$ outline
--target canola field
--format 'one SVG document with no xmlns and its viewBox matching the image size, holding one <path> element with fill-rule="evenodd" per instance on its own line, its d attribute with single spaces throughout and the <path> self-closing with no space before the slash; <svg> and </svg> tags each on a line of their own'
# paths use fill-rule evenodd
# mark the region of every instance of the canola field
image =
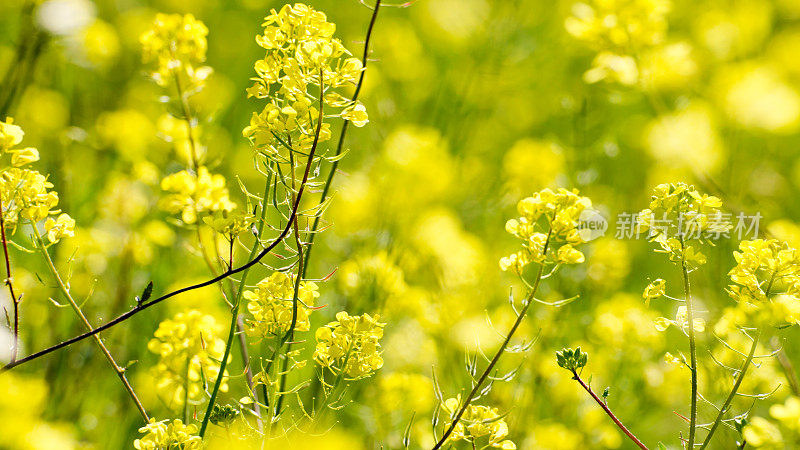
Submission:
<svg viewBox="0 0 800 450">
<path fill-rule="evenodd" d="M 0 12 L 0 449 L 468 449 L 800 449 L 800 2 L 791 0 L 310 0 L 303 4 L 267 0 L 2 0 Z"/>
</svg>

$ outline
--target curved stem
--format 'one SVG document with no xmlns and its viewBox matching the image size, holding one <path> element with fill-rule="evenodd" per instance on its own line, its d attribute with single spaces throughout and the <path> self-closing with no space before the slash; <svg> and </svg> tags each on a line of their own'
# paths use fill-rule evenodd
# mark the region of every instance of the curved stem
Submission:
<svg viewBox="0 0 800 450">
<path fill-rule="evenodd" d="M 49 269 L 57 284 L 60 290 L 69 303 L 72 308 L 84 324 L 87 329 L 93 331 L 92 325 L 85 316 L 77 303 L 73 298 L 66 285 L 55 266 L 45 246 L 42 238 L 35 224 L 32 228 L 37 245 L 45 260 Z M 127 378 L 125 374 L 125 369 L 118 365 L 110 352 L 97 334 L 92 335 L 97 344 L 122 382 L 143 418 L 145 422 L 149 422 L 149 417 L 145 409 Z"/>
<path fill-rule="evenodd" d="M 647 447 L 626 427 L 621 422 L 613 413 L 605 402 L 601 400 L 585 382 L 581 378 L 577 372 L 573 370 L 573 379 L 577 381 L 591 396 L 595 400 L 626 436 L 627 436 L 639 447 L 644 450 L 647 450 Z"/>
<path fill-rule="evenodd" d="M 223 373 L 229 355 L 234 333 L 234 329 L 239 323 L 238 309 L 245 288 L 251 265 L 243 271 L 241 280 L 234 300 L 232 312 L 232 321 L 224 355 L 218 376 L 211 394 L 211 397 L 201 427 L 200 436 L 203 437 L 220 386 Z M 260 245 L 260 238 L 265 227 L 267 206 L 266 201 L 272 180 L 271 175 L 267 178 L 265 190 L 265 196 L 261 208 L 261 215 L 256 236 L 255 241 L 251 250 L 248 264 L 257 260 L 257 252 Z M 246 355 L 246 347 L 242 343 L 243 357 Z M 249 367 L 249 361 L 245 361 L 245 365 Z"/>
<path fill-rule="evenodd" d="M 272 244 L 260 253 L 257 257 L 246 264 L 238 271 L 247 270 L 270 251 L 279 242 L 287 236 L 297 218 L 297 212 L 301 198 L 309 177 L 311 168 L 317 147 L 323 119 L 323 86 L 322 75 L 320 71 L 320 100 L 319 115 L 313 143 L 309 153 L 303 177 L 298 189 L 289 221 L 281 234 Z M 235 331 L 244 283 L 243 281 L 239 287 L 239 291 L 232 307 L 232 317 L 225 349 L 220 365 L 219 374 L 212 390 L 207 409 L 201 425 L 199 436 L 203 437 L 219 390 L 235 336 Z M 234 271 L 228 270 L 229 274 Z"/>
<path fill-rule="evenodd" d="M 368 63 L 369 47 L 373 31 L 382 0 L 377 0 L 375 4 L 366 35 L 362 59 L 362 70 L 353 95 L 351 98 L 351 103 L 357 101 L 365 78 L 366 68 Z M 301 268 L 301 277 L 305 277 L 316 232 L 319 228 L 320 216 L 317 215 L 314 220 L 309 232 L 307 249 L 305 259 L 305 263 Z M 338 157 L 332 164 L 331 168 L 321 193 L 319 205 L 322 205 L 326 200 L 334 177 L 338 168 L 339 161 Z M 350 120 L 344 120 L 340 133 L 335 153 L 335 157 L 341 155 Z"/>
<path fill-rule="evenodd" d="M 481 388 L 481 387 L 504 352 L 514 334 L 526 315 L 527 311 L 532 303 L 541 281 L 544 270 L 544 262 L 542 262 L 539 267 L 538 273 L 524 304 L 518 316 L 504 340 L 486 368 L 481 375 L 466 398 L 464 403 L 458 411 L 443 435 L 433 448 L 433 450 L 437 450 L 441 448 L 452 433 L 470 404 Z M 547 255 L 552 229 L 548 233 L 548 235 L 543 250 L 543 255 Z"/>
</svg>

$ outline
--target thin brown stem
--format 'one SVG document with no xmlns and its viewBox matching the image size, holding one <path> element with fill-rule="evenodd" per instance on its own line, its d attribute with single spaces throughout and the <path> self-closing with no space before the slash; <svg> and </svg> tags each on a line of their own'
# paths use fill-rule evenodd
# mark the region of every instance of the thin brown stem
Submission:
<svg viewBox="0 0 800 450">
<path fill-rule="evenodd" d="M 613 421 L 621 431 L 633 441 L 636 445 L 642 449 L 647 450 L 647 447 L 626 427 L 622 423 L 615 415 L 604 401 L 596 395 L 596 393 L 592 390 L 590 386 L 585 383 L 577 372 L 573 370 L 573 379 L 577 381 L 590 395 Z"/>
<path fill-rule="evenodd" d="M 72 296 L 66 284 L 61 277 L 52 260 L 40 234 L 35 226 L 32 228 L 38 247 L 43 255 L 49 269 L 56 282 L 59 289 L 77 315 L 81 320 L 87 329 L 91 332 L 95 330 L 84 314 L 79 306 Z M 145 409 L 127 378 L 125 373 L 125 369 L 119 366 L 112 355 L 103 342 L 99 335 L 93 334 L 95 341 L 123 384 L 143 418 L 145 422 L 149 422 L 149 417 Z"/>
<path fill-rule="evenodd" d="M 6 275 L 4 282 L 8 288 L 10 297 L 12 301 L 14 317 L 13 322 L 13 346 L 10 361 L 15 362 L 18 355 L 19 343 L 19 309 L 20 301 L 17 297 L 14 290 L 12 281 L 10 259 L 7 242 L 5 227 L 4 213 L 1 201 L 0 204 L 0 236 L 2 240 L 2 245 L 5 263 Z"/>
</svg>

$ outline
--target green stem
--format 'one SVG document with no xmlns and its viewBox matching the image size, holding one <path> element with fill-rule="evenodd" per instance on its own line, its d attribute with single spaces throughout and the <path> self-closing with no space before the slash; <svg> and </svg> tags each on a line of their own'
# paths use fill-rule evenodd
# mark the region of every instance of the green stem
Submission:
<svg viewBox="0 0 800 450">
<path fill-rule="evenodd" d="M 688 332 L 690 351 L 691 391 L 690 421 L 689 428 L 689 434 L 687 448 L 692 449 L 694 445 L 696 431 L 698 390 L 697 367 L 696 342 L 694 328 L 694 307 L 691 293 L 689 275 L 685 260 L 682 255 L 681 265 L 684 283 L 684 290 L 687 309 Z M 683 254 L 685 249 L 683 238 L 680 238 L 682 254 Z"/>
<path fill-rule="evenodd" d="M 233 302 L 231 323 L 224 353 L 223 358 L 220 362 L 220 369 L 209 399 L 209 403 L 202 422 L 199 437 L 203 437 L 220 387 L 224 372 L 231 349 L 238 320 L 238 312 L 240 303 L 251 267 L 247 267 L 243 272 L 235 298 Z M 248 261 L 251 261 L 258 255 L 261 244 L 260 240 L 265 226 L 267 205 L 266 201 L 272 181 L 271 175 L 267 178 L 264 201 L 262 199 L 261 214 L 255 241 L 251 249 Z"/>
<path fill-rule="evenodd" d="M 184 396 L 183 417 L 184 423 L 188 423 L 189 409 L 189 389 L 190 381 L 189 383 L 190 362 L 190 358 L 191 357 L 187 356 L 187 360 L 185 374 L 185 385 L 184 387 L 185 391 Z"/>
<path fill-rule="evenodd" d="M 463 415 L 473 399 L 477 394 L 504 352 L 514 334 L 520 325 L 533 301 L 541 281 L 544 271 L 544 262 L 541 262 L 539 268 L 538 273 L 524 304 L 515 322 L 499 348 L 482 374 L 466 398 L 463 404 L 455 416 L 443 435 L 433 448 L 433 450 L 437 450 L 441 448 L 452 433 Z M 543 250 L 543 255 L 546 257 L 550 241 L 552 228 L 548 234 Z"/>
<path fill-rule="evenodd" d="M 700 448 L 702 450 L 708 446 L 712 437 L 723 418 L 739 389 L 749 367 L 753 359 L 761 333 L 758 329 L 754 338 L 748 355 L 740 369 L 737 377 L 731 391 L 725 401 L 713 423 Z M 765 291 L 765 298 L 769 296 L 773 285 L 777 275 L 777 270 L 774 270 L 771 276 Z"/>
<path fill-rule="evenodd" d="M 743 363 L 740 369 L 732 389 L 729 394 L 719 412 L 700 448 L 701 450 L 707 447 L 718 426 L 722 421 L 724 415 L 727 411 L 736 395 L 751 363 L 753 359 L 760 336 L 761 332 L 757 331 L 752 343 L 749 354 Z"/>
<path fill-rule="evenodd" d="M 86 328 L 92 331 L 92 326 L 72 296 L 66 284 L 61 277 L 52 260 L 46 248 L 42 238 L 35 224 L 33 224 L 32 229 L 37 243 L 37 247 L 46 261 L 48 267 L 61 292 L 75 312 L 84 324 Z M 125 369 L 119 366 L 103 342 L 99 335 L 96 334 L 92 336 L 96 342 L 125 387 L 146 423 L 149 421 L 149 417 L 145 409 L 127 378 L 125 374 Z"/>
</svg>

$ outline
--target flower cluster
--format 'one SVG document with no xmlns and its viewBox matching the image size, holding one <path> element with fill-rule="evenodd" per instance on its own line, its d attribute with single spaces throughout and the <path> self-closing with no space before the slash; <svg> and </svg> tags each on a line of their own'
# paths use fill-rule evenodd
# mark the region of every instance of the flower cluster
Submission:
<svg viewBox="0 0 800 450">
<path fill-rule="evenodd" d="M 486 406 L 470 404 L 446 442 L 468 441 L 475 447 L 478 441 L 485 441 L 488 446 L 505 450 L 516 449 L 516 444 L 506 438 L 509 430 L 507 424 L 496 408 Z M 454 416 L 461 406 L 460 397 L 446 399 L 442 407 L 450 416 Z"/>
<path fill-rule="evenodd" d="M 363 69 L 361 62 L 357 58 L 345 57 L 348 53 L 338 38 L 334 38 L 335 24 L 328 22 L 325 14 L 301 3 L 283 6 L 279 11 L 272 10 L 270 15 L 265 18 L 263 34 L 256 37 L 257 44 L 266 50 L 265 57 L 257 61 L 254 66 L 257 76 L 253 85 L 248 90 L 248 96 L 270 100 L 261 113 L 254 113 L 243 134 L 253 142 L 257 150 L 277 155 L 280 146 L 291 147 L 307 150 L 312 146 L 318 125 L 320 126 L 319 143 L 330 138 L 330 124 L 318 124 L 319 106 L 319 96 L 316 101 L 314 95 L 322 95 L 325 105 L 341 109 L 336 115 L 361 127 L 369 121 L 363 105 L 348 100 L 333 89 L 356 83 Z M 316 86 L 315 90 L 309 93 L 309 86 Z M 331 113 L 327 111 L 326 116 L 331 117 Z"/>
<path fill-rule="evenodd" d="M 719 198 L 699 193 L 693 186 L 682 183 L 662 184 L 655 187 L 649 207 L 638 214 L 638 232 L 649 231 L 648 238 L 661 246 L 660 252 L 669 254 L 671 261 L 685 263 L 690 269 L 705 264 L 706 258 L 698 247 L 712 237 L 718 237 L 728 232 L 731 227 L 730 221 L 720 210 L 722 203 Z"/>
<path fill-rule="evenodd" d="M 204 393 L 204 382 L 212 383 L 219 375 L 219 362 L 223 357 L 225 342 L 217 337 L 221 327 L 212 316 L 203 314 L 197 309 L 178 314 L 172 319 L 162 321 L 148 344 L 148 349 L 159 356 L 158 364 L 150 370 L 157 383 L 157 388 L 165 402 L 171 407 L 183 406 L 185 398 L 192 402 L 200 402 Z M 227 383 L 223 381 L 220 390 L 227 391 Z"/>
<path fill-rule="evenodd" d="M 143 61 L 147 63 L 155 61 L 158 67 L 151 75 L 159 85 L 166 87 L 172 82 L 178 83 L 179 89 L 187 90 L 201 86 L 211 72 L 210 68 L 206 66 L 199 66 L 206 58 L 208 28 L 200 21 L 195 19 L 193 15 L 168 14 L 158 13 L 152 27 L 139 38 L 143 49 Z"/>
<path fill-rule="evenodd" d="M 662 43 L 666 34 L 667 24 L 666 16 L 670 9 L 670 0 L 589 0 L 572 5 L 572 15 L 565 20 L 565 27 L 570 34 L 598 50 L 591 69 L 584 74 L 584 81 L 592 83 L 606 79 L 627 85 L 632 85 L 638 82 L 640 73 L 635 57 L 640 51 Z"/>
<path fill-rule="evenodd" d="M 67 214 L 56 209 L 59 201 L 58 193 L 52 190 L 53 184 L 48 181 L 46 176 L 35 170 L 19 167 L 39 160 L 39 152 L 34 148 L 14 148 L 23 141 L 24 131 L 9 118 L 6 122 L 0 122 L 0 154 L 11 154 L 11 167 L 0 168 L 0 195 L 3 207 L 3 218 L 5 226 L 15 231 L 20 219 L 35 224 L 45 220 L 44 227 L 48 240 L 52 243 L 58 242 L 61 238 L 74 236 L 75 221 Z"/>
<path fill-rule="evenodd" d="M 21 127 L 13 124 L 13 119 L 9 118 L 4 122 L 0 121 L 0 154 L 11 154 L 11 165 L 14 167 L 19 167 L 39 160 L 39 153 L 37 149 L 31 147 L 21 148 L 13 148 L 21 143 L 24 133 Z"/>
<path fill-rule="evenodd" d="M 255 217 L 247 212 L 243 211 L 230 211 L 225 209 L 215 211 L 210 215 L 203 218 L 204 222 L 218 233 L 230 237 L 235 237 L 246 231 L 251 229 L 251 227 L 255 222 Z"/>
<path fill-rule="evenodd" d="M 231 211 L 236 208 L 236 204 L 231 201 L 224 177 L 218 174 L 211 174 L 206 167 L 200 166 L 196 174 L 186 170 L 165 177 L 161 182 L 161 188 L 170 193 L 160 200 L 160 207 L 170 213 L 180 213 L 184 223 L 189 224 L 195 223 L 201 213 L 212 213 L 220 211 Z"/>
<path fill-rule="evenodd" d="M 316 330 L 316 338 L 317 344 L 314 356 L 315 361 L 323 367 L 327 367 L 335 373 L 342 373 L 349 379 L 357 379 L 369 376 L 383 366 L 383 360 L 380 353 L 381 347 L 379 341 L 382 337 L 384 324 L 378 322 L 379 315 L 372 316 L 366 313 L 359 316 L 352 316 L 343 311 L 336 314 L 336 320 Z"/>
<path fill-rule="evenodd" d="M 164 420 L 158 422 L 151 418 L 148 424 L 140 428 L 139 432 L 144 434 L 144 436 L 134 441 L 134 448 L 138 450 L 166 450 L 170 449 L 191 450 L 202 448 L 202 439 L 197 435 L 198 431 L 197 425 L 192 424 L 186 425 L 179 419 L 175 419 L 174 421 Z"/>
<path fill-rule="evenodd" d="M 520 275 L 529 263 L 545 264 L 550 262 L 560 264 L 573 264 L 582 263 L 585 259 L 584 254 L 573 246 L 585 242 L 585 235 L 580 231 L 581 214 L 591 206 L 591 199 L 579 196 L 577 190 L 560 189 L 554 192 L 548 188 L 518 202 L 517 208 L 521 217 L 509 220 L 506 224 L 506 230 L 523 241 L 521 250 L 500 260 L 500 266 L 503 271 L 511 270 Z M 551 249 L 556 250 L 554 258 L 548 259 L 548 253 Z M 560 243 L 559 248 L 555 248 Z"/>
<path fill-rule="evenodd" d="M 296 276 L 282 272 L 275 272 L 271 275 L 259 282 L 254 291 L 245 291 L 243 295 L 248 302 L 247 307 L 254 319 L 247 321 L 247 331 L 250 336 L 267 337 L 281 336 L 290 330 L 293 314 L 293 301 Z M 319 297 L 318 287 L 316 283 L 309 281 L 301 281 L 297 292 L 298 304 L 294 331 L 308 331 L 310 327 L 309 315 L 313 310 L 315 299 Z"/>
<path fill-rule="evenodd" d="M 795 296 L 800 295 L 800 253 L 786 243 L 773 239 L 766 240 L 758 239 L 749 241 L 742 241 L 739 246 L 739 251 L 734 253 L 737 264 L 729 273 L 730 278 L 736 284 L 729 287 L 729 293 L 735 300 L 753 303 L 763 302 L 767 300 L 770 293 L 774 294 L 780 292 Z"/>
<path fill-rule="evenodd" d="M 733 283 L 728 288 L 728 294 L 737 302 L 735 306 L 726 309 L 714 328 L 717 334 L 725 335 L 739 327 L 748 327 L 783 326 L 800 322 L 800 253 L 786 243 L 773 239 L 766 240 L 759 239 L 750 241 L 742 241 L 739 246 L 739 251 L 733 253 L 738 264 L 728 273 Z"/>
</svg>

